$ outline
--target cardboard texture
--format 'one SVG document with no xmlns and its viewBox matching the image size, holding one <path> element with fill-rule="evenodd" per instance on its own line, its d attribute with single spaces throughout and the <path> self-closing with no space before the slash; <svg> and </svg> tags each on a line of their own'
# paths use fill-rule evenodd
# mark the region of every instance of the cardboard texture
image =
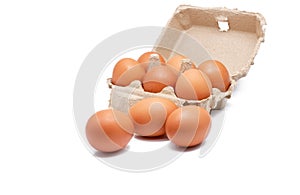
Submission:
<svg viewBox="0 0 300 195">
<path fill-rule="evenodd" d="M 264 33 L 265 19 L 261 14 L 224 8 L 204 8 L 185 5 L 180 5 L 177 9 L 160 36 L 154 49 L 161 54 L 167 59 L 177 53 L 185 55 L 197 65 L 206 60 L 212 59 L 221 61 L 228 69 L 232 80 L 230 88 L 225 92 L 221 92 L 220 90 L 213 88 L 213 94 L 208 98 L 200 101 L 177 98 L 172 87 L 166 87 L 159 93 L 150 93 L 144 91 L 139 81 L 133 81 L 129 86 L 125 87 L 116 86 L 111 84 L 110 79 L 108 81 L 109 86 L 112 90 L 111 92 L 110 105 L 114 108 L 125 112 L 136 102 L 146 97 L 163 97 L 171 100 L 179 106 L 187 105 L 191 104 L 200 106 L 209 111 L 212 109 L 222 109 L 225 105 L 227 100 L 231 95 L 237 80 L 247 75 L 248 72 L 258 51 L 260 45 L 264 40 Z"/>
</svg>

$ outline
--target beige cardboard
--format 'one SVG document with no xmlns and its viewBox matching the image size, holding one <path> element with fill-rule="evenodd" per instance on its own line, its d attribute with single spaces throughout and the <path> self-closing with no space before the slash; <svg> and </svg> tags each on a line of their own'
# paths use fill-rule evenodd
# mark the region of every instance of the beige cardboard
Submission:
<svg viewBox="0 0 300 195">
<path fill-rule="evenodd" d="M 221 61 L 228 69 L 232 77 L 232 79 L 237 80 L 246 75 L 250 68 L 256 55 L 260 45 L 264 40 L 264 31 L 265 19 L 261 14 L 223 8 L 203 8 L 185 5 L 182 5 L 177 8 L 173 16 L 168 23 L 157 44 L 159 47 L 154 49 L 167 58 L 167 59 L 172 56 L 174 51 L 184 51 L 185 55 L 192 59 L 195 63 L 197 65 L 206 60 L 211 59 L 215 59 Z M 185 52 L 186 43 L 179 37 L 174 37 L 175 32 L 167 29 L 169 28 L 176 29 L 191 36 L 208 51 L 209 56 L 193 55 L 195 53 L 194 48 L 188 48 Z M 219 29 L 218 22 L 228 22 L 229 30 L 227 31 L 223 31 Z M 170 44 L 174 46 L 172 51 L 161 48 L 165 47 L 169 48 Z"/>
</svg>

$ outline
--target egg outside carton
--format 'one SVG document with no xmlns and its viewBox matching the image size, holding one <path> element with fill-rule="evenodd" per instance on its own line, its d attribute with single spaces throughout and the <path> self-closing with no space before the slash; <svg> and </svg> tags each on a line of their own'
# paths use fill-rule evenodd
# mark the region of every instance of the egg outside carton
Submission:
<svg viewBox="0 0 300 195">
<path fill-rule="evenodd" d="M 110 98 L 108 106 L 123 112 L 127 112 L 129 108 L 137 102 L 145 98 L 152 97 L 157 97 L 164 98 L 170 100 L 175 103 L 178 107 L 189 105 L 195 105 L 201 107 L 205 109 L 209 112 L 212 110 L 223 109 L 225 106 L 227 101 L 231 96 L 232 92 L 237 84 L 233 79 L 229 88 L 226 92 L 221 92 L 218 88 L 213 88 L 211 96 L 205 99 L 199 100 L 188 100 L 177 97 L 174 91 L 173 87 L 169 86 L 163 88 L 161 92 L 157 93 L 153 93 L 145 91 L 144 90 L 140 81 L 136 80 L 131 82 L 128 86 L 122 87 L 124 86 L 119 86 L 112 84 L 110 77 L 107 81 L 108 86 L 111 90 Z"/>
</svg>

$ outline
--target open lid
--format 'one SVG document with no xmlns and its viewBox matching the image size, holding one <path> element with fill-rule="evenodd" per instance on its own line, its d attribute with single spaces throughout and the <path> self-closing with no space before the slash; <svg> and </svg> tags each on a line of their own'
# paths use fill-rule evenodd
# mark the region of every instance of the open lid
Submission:
<svg viewBox="0 0 300 195">
<path fill-rule="evenodd" d="M 180 5 L 177 9 L 159 38 L 154 50 L 162 54 L 167 59 L 171 57 L 175 52 L 185 55 L 198 65 L 202 62 L 209 59 L 213 59 L 221 61 L 228 69 L 231 75 L 232 79 L 237 80 L 247 74 L 262 41 L 264 41 L 264 25 L 266 24 L 264 18 L 261 14 L 242 11 L 239 11 L 235 9 L 219 8 L 203 8 L 186 5 Z"/>
</svg>

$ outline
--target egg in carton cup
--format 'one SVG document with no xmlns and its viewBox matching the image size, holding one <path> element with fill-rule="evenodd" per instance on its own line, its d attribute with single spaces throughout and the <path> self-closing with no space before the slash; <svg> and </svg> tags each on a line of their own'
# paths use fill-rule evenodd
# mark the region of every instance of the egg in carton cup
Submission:
<svg viewBox="0 0 300 195">
<path fill-rule="evenodd" d="M 169 86 L 165 87 L 161 92 L 157 93 L 146 92 L 143 88 L 141 82 L 137 80 L 124 87 L 112 84 L 111 79 L 108 79 L 108 85 L 111 89 L 111 97 L 109 102 L 110 106 L 120 111 L 127 112 L 130 107 L 137 102 L 147 97 L 162 97 L 173 101 L 177 106 L 192 105 L 196 105 L 205 108 L 208 112 L 212 109 L 222 109 L 226 105 L 226 101 L 230 98 L 238 80 L 247 75 L 261 44 L 264 40 L 264 27 L 266 23 L 264 18 L 261 14 L 252 12 L 240 11 L 236 9 L 218 8 L 204 8 L 187 5 L 181 5 L 176 10 L 174 14 L 162 32 L 153 51 L 157 52 L 167 59 L 171 58 L 179 53 L 189 57 L 195 64 L 200 64 L 205 61 L 213 59 L 222 62 L 226 67 L 229 72 L 231 84 L 227 90 L 223 92 L 216 88 L 212 88 L 212 93 L 208 98 L 200 100 L 190 100 L 178 98 L 175 93 L 173 87 Z M 182 67 L 188 62 L 183 61 Z"/>
<path fill-rule="evenodd" d="M 107 81 L 109 88 L 111 88 L 110 106 L 118 110 L 125 112 L 133 105 L 137 102 L 145 98 L 150 97 L 162 97 L 170 100 L 175 103 L 178 107 L 188 105 L 194 105 L 202 107 L 209 111 L 212 109 L 220 109 L 224 107 L 226 103 L 227 98 L 229 98 L 233 89 L 235 85 L 235 81 L 231 79 L 231 83 L 228 90 L 224 92 L 221 91 L 217 88 L 212 88 L 211 95 L 207 98 L 199 100 L 189 100 L 177 97 L 173 87 L 169 86 L 163 88 L 160 92 L 156 93 L 149 92 L 144 89 L 141 81 L 137 80 L 132 81 L 128 86 L 123 86 L 113 85 L 111 77 Z M 159 58 L 156 54 L 152 54 L 149 60 L 149 65 L 148 70 L 156 66 L 164 66 L 159 62 Z M 192 68 L 192 63 L 190 59 L 183 59 L 179 73 L 180 74 Z"/>
</svg>

